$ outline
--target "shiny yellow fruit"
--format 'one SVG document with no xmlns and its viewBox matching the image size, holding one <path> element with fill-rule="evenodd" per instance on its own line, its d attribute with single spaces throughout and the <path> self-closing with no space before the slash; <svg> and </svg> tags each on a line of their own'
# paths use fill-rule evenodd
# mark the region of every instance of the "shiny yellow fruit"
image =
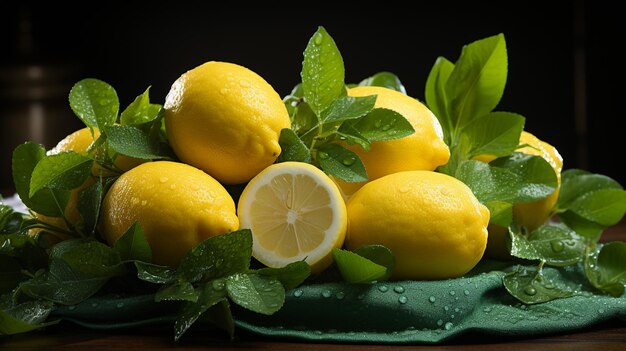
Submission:
<svg viewBox="0 0 626 351">
<path fill-rule="evenodd" d="M 545 223 L 550 216 L 558 198 L 560 187 L 560 183 L 563 160 L 557 149 L 553 146 L 546 142 L 541 140 L 529 132 L 523 131 L 520 136 L 519 145 L 529 145 L 515 151 L 542 157 L 550 164 L 556 173 L 557 181 L 557 188 L 552 194 L 543 199 L 531 202 L 515 204 L 513 207 L 513 218 L 515 223 L 520 225 L 531 231 Z M 493 224 L 489 226 L 489 240 L 486 253 L 488 256 L 496 258 L 509 258 L 505 237 L 507 229 Z M 488 155 L 482 155 L 479 159 L 485 162 L 489 162 L 496 157 Z"/>
<path fill-rule="evenodd" d="M 213 178 L 195 167 L 182 163 L 166 161 L 157 161 L 142 164 L 123 174 L 116 180 L 107 193 L 102 204 L 99 226 L 99 230 L 109 244 L 113 245 L 118 238 L 122 236 L 133 223 L 137 221 L 141 224 L 146 238 L 152 250 L 154 264 L 177 266 L 181 259 L 191 248 L 209 237 L 237 230 L 239 223 L 236 215 L 234 201 L 222 185 Z"/>
<path fill-rule="evenodd" d="M 462 276 L 474 267 L 482 258 L 487 242 L 487 227 L 490 216 L 489 210 L 477 200 L 470 189 L 463 183 L 455 178 L 441 173 L 429 171 L 407 171 L 391 174 L 370 182 L 357 191 L 347 203 L 349 227 L 345 242 L 348 249 L 354 250 L 364 245 L 381 244 L 389 248 L 394 254 L 396 261 L 392 279 L 409 279 L 418 280 L 443 279 Z"/>
<path fill-rule="evenodd" d="M 368 175 L 368 180 L 372 181 L 386 175 L 402 171 L 421 170 L 434 170 L 439 166 L 446 164 L 450 156 L 450 150 L 443 140 L 443 134 L 442 129 L 436 117 L 425 105 L 415 99 L 400 92 L 388 88 L 371 86 L 364 86 L 348 89 L 348 96 L 360 97 L 371 95 L 377 95 L 375 107 L 390 109 L 399 113 L 405 117 L 414 128 L 415 133 L 400 139 L 372 143 L 370 151 L 366 151 L 356 144 L 347 147 L 357 154 L 363 162 Z M 349 183 L 341 181 L 337 181 L 345 195 L 349 196 L 366 183 Z"/>
<path fill-rule="evenodd" d="M 324 172 L 311 164 L 296 162 L 285 162 L 272 165 L 253 178 L 247 185 L 241 195 L 238 206 L 238 212 L 241 228 L 251 229 L 253 236 L 253 256 L 265 265 L 272 267 L 282 267 L 292 262 L 304 260 L 310 265 L 313 273 L 318 273 L 332 264 L 332 250 L 343 246 L 347 224 L 346 206 L 337 186 Z"/>
<path fill-rule="evenodd" d="M 209 61 L 185 73 L 174 82 L 164 104 L 166 129 L 169 143 L 180 160 L 203 170 L 221 182 L 227 184 L 238 184 L 246 182 L 275 161 L 281 151 L 278 141 L 282 128 L 290 128 L 290 118 L 281 98 L 271 85 L 256 73 L 244 67 L 232 63 Z"/>
</svg>

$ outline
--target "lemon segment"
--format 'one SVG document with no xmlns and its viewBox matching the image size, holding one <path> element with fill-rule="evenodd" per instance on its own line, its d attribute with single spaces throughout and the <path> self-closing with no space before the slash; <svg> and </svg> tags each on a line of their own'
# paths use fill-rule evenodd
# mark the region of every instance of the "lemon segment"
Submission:
<svg viewBox="0 0 626 351">
<path fill-rule="evenodd" d="M 332 249 L 343 246 L 347 225 L 347 210 L 341 194 L 335 183 L 323 172 L 313 165 L 297 162 L 285 162 L 270 166 L 253 178 L 242 192 L 238 206 L 238 213 L 241 229 L 251 229 L 253 237 L 253 256 L 262 263 L 270 267 L 282 267 L 293 262 L 304 260 L 310 265 L 315 274 L 332 264 Z"/>
</svg>

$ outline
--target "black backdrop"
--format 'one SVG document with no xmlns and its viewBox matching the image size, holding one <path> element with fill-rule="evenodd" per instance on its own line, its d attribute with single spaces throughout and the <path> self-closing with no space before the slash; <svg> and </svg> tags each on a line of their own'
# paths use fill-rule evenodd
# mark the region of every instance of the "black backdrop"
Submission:
<svg viewBox="0 0 626 351">
<path fill-rule="evenodd" d="M 154 102 L 162 102 L 173 81 L 183 72 L 209 60 L 231 61 L 248 67 L 263 76 L 283 96 L 298 82 L 303 50 L 311 35 L 320 24 L 333 36 L 343 55 L 348 82 L 356 82 L 378 71 L 386 70 L 398 74 L 411 95 L 423 101 L 425 78 L 438 55 L 456 61 L 463 44 L 502 32 L 506 36 L 509 58 L 508 84 L 498 110 L 517 112 L 527 117 L 526 129 L 556 146 L 564 157 L 565 168 L 582 168 L 611 176 L 626 185 L 626 177 L 622 174 L 624 129 L 622 106 L 626 93 L 626 71 L 623 52 L 626 38 L 620 13 L 607 1 L 531 1 L 510 3 L 503 1 L 417 3 L 416 10 L 408 10 L 393 1 L 379 2 L 374 6 L 363 3 L 337 8 L 328 5 L 292 2 L 272 8 L 256 8 L 237 3 L 216 8 L 208 3 L 180 2 L 160 4 L 101 3 L 98 8 L 4 3 L 0 6 L 0 61 L 4 74 L 0 108 L 1 136 L 12 140 L 2 143 L 2 189 L 10 189 L 8 156 L 13 146 L 30 134 L 13 132 L 17 125 L 25 125 L 18 105 L 33 101 L 8 94 L 20 80 L 7 74 L 26 64 L 65 70 L 65 75 L 53 84 L 64 93 L 56 95 L 63 116 L 47 122 L 41 142 L 50 148 L 60 137 L 81 126 L 67 106 L 67 92 L 74 81 L 88 76 L 105 80 L 116 88 L 123 107 L 150 85 Z M 24 41 L 24 31 L 33 39 Z"/>
</svg>

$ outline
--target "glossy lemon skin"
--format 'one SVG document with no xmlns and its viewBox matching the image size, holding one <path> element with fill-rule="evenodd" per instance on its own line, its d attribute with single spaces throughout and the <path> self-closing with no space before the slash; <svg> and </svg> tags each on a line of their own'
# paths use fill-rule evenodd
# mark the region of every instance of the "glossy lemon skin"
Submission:
<svg viewBox="0 0 626 351">
<path fill-rule="evenodd" d="M 278 141 L 282 128 L 290 128 L 290 118 L 281 98 L 271 85 L 256 73 L 242 66 L 226 62 L 210 61 L 188 71 L 179 77 L 173 84 L 164 104 L 167 137 L 172 148 L 181 161 L 194 166 L 206 172 L 224 184 L 240 184 L 246 182 L 275 161 L 281 151 Z"/>
<path fill-rule="evenodd" d="M 455 178 L 441 173 L 429 171 L 404 171 L 385 176 L 366 184 L 351 197 L 347 204 L 349 222 L 348 233 L 345 241 L 347 249 L 354 250 L 364 245 L 381 244 L 389 248 L 394 254 L 396 262 L 392 277 L 397 280 L 402 279 L 422 280 L 443 279 L 462 276 L 474 267 L 482 258 L 487 242 L 487 227 L 490 216 L 488 209 L 477 200 L 469 188 L 463 183 Z"/>
<path fill-rule="evenodd" d="M 113 245 L 127 230 L 136 221 L 140 223 L 152 251 L 154 263 L 176 267 L 181 259 L 193 246 L 210 237 L 237 230 L 239 225 L 235 210 L 234 201 L 222 185 L 213 178 L 197 168 L 183 163 L 167 161 L 156 161 L 142 164 L 125 173 L 118 178 L 108 191 L 102 204 L 100 220 L 98 228 L 108 244 Z"/>
</svg>

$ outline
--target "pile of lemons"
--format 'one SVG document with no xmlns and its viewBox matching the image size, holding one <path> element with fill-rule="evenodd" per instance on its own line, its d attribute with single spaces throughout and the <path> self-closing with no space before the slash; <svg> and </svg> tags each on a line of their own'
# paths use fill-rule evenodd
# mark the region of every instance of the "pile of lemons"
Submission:
<svg viewBox="0 0 626 351">
<path fill-rule="evenodd" d="M 474 267 L 482 257 L 488 245 L 488 230 L 497 239 L 489 240 L 489 249 L 495 255 L 503 252 L 503 228 L 489 227 L 489 211 L 462 181 L 434 170 L 449 161 L 450 153 L 437 119 L 426 106 L 408 95 L 383 87 L 358 87 L 347 90 L 350 96 L 377 95 L 376 106 L 393 110 L 403 115 L 413 126 L 415 133 L 400 139 L 372 143 L 369 153 L 355 145 L 343 145 L 360 155 L 369 177 L 368 183 L 348 183 L 331 178 L 314 165 L 298 162 L 274 163 L 281 152 L 279 137 L 282 129 L 291 127 L 290 117 L 280 95 L 258 74 L 237 64 L 211 61 L 187 71 L 174 82 L 164 104 L 167 138 L 179 161 L 136 162 L 127 159 L 118 167 L 125 171 L 109 189 L 103 201 L 98 228 L 104 239 L 111 245 L 136 221 L 140 222 L 152 250 L 155 263 L 176 266 L 190 248 L 209 237 L 244 228 L 251 229 L 253 236 L 253 256 L 266 266 L 281 267 L 292 262 L 303 260 L 310 264 L 314 273 L 321 272 L 332 263 L 333 248 L 356 249 L 367 244 L 383 244 L 393 251 L 396 261 L 392 279 L 440 279 L 461 276 Z M 556 193 L 541 202 L 516 207 L 515 214 L 529 223 L 542 223 L 547 217 L 557 197 Z M 524 132 L 520 144 L 531 145 L 520 151 L 541 155 L 560 173 L 562 161 L 553 147 Z M 90 132 L 83 128 L 59 143 L 55 152 L 70 150 L 84 153 L 94 141 Z M 241 184 L 246 186 L 236 203 L 224 186 Z M 78 220 L 75 199 L 66 208 L 66 217 L 71 221 Z"/>
</svg>

